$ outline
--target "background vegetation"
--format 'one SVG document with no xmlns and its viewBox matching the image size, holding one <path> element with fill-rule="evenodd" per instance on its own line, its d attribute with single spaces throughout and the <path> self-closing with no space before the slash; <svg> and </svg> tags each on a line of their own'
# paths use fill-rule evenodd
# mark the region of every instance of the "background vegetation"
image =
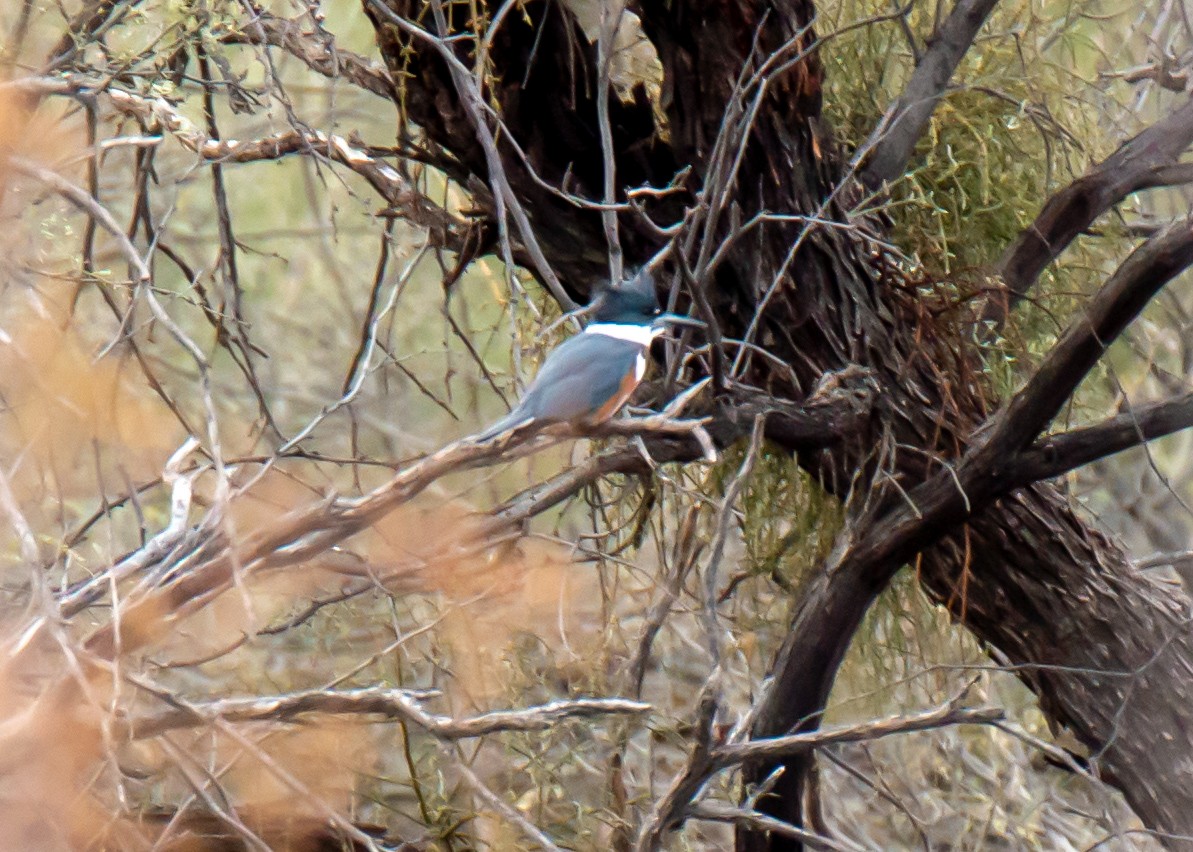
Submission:
<svg viewBox="0 0 1193 852">
<path fill-rule="evenodd" d="M 291 51 L 259 44 L 260 12 L 293 21 L 332 62 L 351 51 L 381 80 L 372 27 L 357 3 L 155 2 L 114 4 L 96 31 L 78 39 L 80 6 L 0 0 L 8 82 L 1 84 L 0 503 L 3 508 L 0 835 L 24 849 L 365 848 L 532 848 L 534 826 L 562 848 L 628 848 L 687 759 L 699 696 L 713 667 L 704 643 L 703 587 L 712 564 L 726 641 L 720 661 L 726 725 L 741 721 L 786 630 L 791 594 L 831 549 L 842 511 L 784 452 L 735 446 L 715 462 L 603 478 L 495 545 L 461 547 L 485 512 L 625 438 L 563 442 L 532 456 L 451 474 L 325 554 L 277 570 L 236 572 L 229 592 L 178 619 L 127 605 L 189 563 L 137 564 L 154 540 L 182 554 L 186 543 L 159 535 L 206 522 L 232 543 L 268 533 L 283 515 L 335 495 L 362 496 L 412 460 L 475 431 L 504 411 L 568 327 L 528 273 L 487 256 L 463 265 L 428 225 L 400 215 L 363 175 L 316 145 L 247 162 L 205 154 L 205 144 L 299 132 L 336 137 L 451 213 L 453 228 L 467 228 L 471 189 L 400 154 L 396 106 L 339 73 L 318 74 Z M 910 567 L 871 613 L 831 697 L 830 723 L 863 722 L 955 701 L 1004 708 L 1008 720 L 831 746 L 821 751 L 820 832 L 846 848 L 1148 848 L 1139 823 L 1112 789 L 1064 763 L 1032 695 L 918 590 Z M 884 202 L 908 270 L 945 301 L 987 287 L 993 259 L 1036 214 L 1041 200 L 1162 113 L 1159 79 L 1127 80 L 1123 72 L 1184 50 L 1191 36 L 1180 2 L 1014 0 L 996 11 L 937 111 L 915 164 Z M 905 81 L 941 4 L 915 2 L 901 18 L 880 0 L 829 0 L 818 4 L 827 118 L 845 155 L 857 148 Z M 1070 481 L 1075 499 L 1141 557 L 1190 549 L 1190 438 L 1179 435 L 1085 470 Z M 988 349 L 987 368 L 999 388 L 1010 390 L 1141 229 L 1187 206 L 1177 191 L 1126 208 L 1048 271 L 1037 302 Z M 1129 399 L 1188 390 L 1191 295 L 1184 284 L 1162 297 L 1083 388 L 1066 423 L 1092 422 Z M 440 729 L 411 711 L 369 715 L 353 708 L 288 717 L 256 699 L 378 687 L 441 719 Z M 452 721 L 587 696 L 646 702 L 473 737 L 449 732 Z M 152 280 L 138 282 L 119 241 L 71 202 L 47 172 L 92 195 L 151 262 Z M 152 639 L 104 664 L 91 657 L 88 638 L 122 615 Z M 727 826 L 693 819 L 665 842 L 675 849 L 727 848 Z M 158 108 L 124 107 L 99 93 L 112 86 Z M 735 802 L 735 778 L 723 777 L 709 798 Z"/>
</svg>

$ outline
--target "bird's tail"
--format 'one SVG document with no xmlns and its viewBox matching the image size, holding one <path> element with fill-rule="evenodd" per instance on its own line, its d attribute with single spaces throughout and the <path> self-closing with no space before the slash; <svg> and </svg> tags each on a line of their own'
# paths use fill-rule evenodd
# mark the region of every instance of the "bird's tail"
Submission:
<svg viewBox="0 0 1193 852">
<path fill-rule="evenodd" d="M 471 439 L 475 443 L 485 443 L 500 435 L 529 425 L 535 419 L 528 415 L 518 407 L 508 414 Z"/>
</svg>

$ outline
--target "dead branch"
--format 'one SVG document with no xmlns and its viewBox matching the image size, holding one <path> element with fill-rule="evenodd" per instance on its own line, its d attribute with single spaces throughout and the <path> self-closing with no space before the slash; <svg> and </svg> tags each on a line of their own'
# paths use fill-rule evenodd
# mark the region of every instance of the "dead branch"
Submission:
<svg viewBox="0 0 1193 852">
<path fill-rule="evenodd" d="M 136 117 L 152 127 L 168 133 L 189 150 L 211 163 L 248 163 L 274 160 L 295 154 L 319 156 L 340 164 L 361 176 L 385 201 L 389 207 L 414 224 L 427 228 L 436 246 L 461 250 L 468 230 L 468 222 L 454 216 L 420 192 L 395 169 L 367 152 L 363 147 L 338 135 L 315 130 L 287 130 L 257 139 L 215 139 L 199 128 L 163 97 L 146 97 L 74 74 L 61 77 L 27 78 L 12 82 L 11 87 L 21 92 L 75 96 L 92 96 L 100 90 L 118 112 Z"/>
<path fill-rule="evenodd" d="M 817 731 L 723 745 L 713 751 L 713 761 L 719 770 L 750 761 L 803 754 L 817 748 L 835 744 L 868 741 L 898 734 L 916 732 L 963 724 L 992 724 L 1005 718 L 1004 710 L 996 707 L 967 708 L 958 706 L 955 700 L 919 713 L 823 729 Z"/>
<path fill-rule="evenodd" d="M 851 843 L 842 842 L 795 826 L 754 810 L 740 807 L 736 807 L 712 800 L 704 800 L 689 806 L 688 819 L 731 823 L 740 827 L 763 833 L 798 841 L 808 848 L 826 850 L 833 852 L 862 852 L 863 848 Z"/>
<path fill-rule="evenodd" d="M 358 498 L 332 498 L 280 518 L 274 526 L 235 546 L 218 548 L 214 556 L 205 556 L 182 573 L 166 571 L 162 573 L 173 578 L 165 587 L 153 590 L 126 606 L 130 611 L 159 613 L 151 630 L 123 639 L 124 651 L 140 646 L 166 631 L 180 619 L 199 610 L 230 588 L 237 576 L 285 567 L 309 560 L 360 531 L 414 497 L 447 474 L 538 451 L 563 437 L 583 437 L 561 429 L 556 437 L 510 433 L 483 444 L 466 439 L 451 444 L 400 471 L 386 483 Z M 87 644 L 90 650 L 107 660 L 121 644 L 115 624 L 107 624 L 92 635 Z M 652 434 L 668 428 L 649 417 L 638 434 Z M 699 421 L 687 421 L 681 432 L 699 428 Z M 201 543 L 180 558 L 203 552 Z M 634 429 L 623 423 L 617 427 L 632 435 Z M 493 531 L 491 526 L 483 526 L 486 534 Z M 476 546 L 471 540 L 462 546 Z"/>
<path fill-rule="evenodd" d="M 354 85 L 388 100 L 396 100 L 397 94 L 388 70 L 365 57 L 337 46 L 333 35 L 322 27 L 313 15 L 291 19 L 283 18 L 261 10 L 256 10 L 251 23 L 235 30 L 217 34 L 222 43 L 277 47 L 296 57 L 312 70 L 334 81 L 345 80 Z"/>
<path fill-rule="evenodd" d="M 643 822 L 634 846 L 635 852 L 652 852 L 660 847 L 667 834 L 682 824 L 688 806 L 717 770 L 714 758 L 717 737 L 716 716 L 722 702 L 721 685 L 722 670 L 718 664 L 709 675 L 698 698 L 694 726 L 694 740 L 685 765 L 673 778 L 666 792 L 659 798 Z"/>
<path fill-rule="evenodd" d="M 216 720 L 227 722 L 277 722 L 291 724 L 301 723 L 306 715 L 373 716 L 392 721 L 402 720 L 415 725 L 436 738 L 447 741 L 476 738 L 495 733 L 514 731 L 530 732 L 548 729 L 562 720 L 610 715 L 636 715 L 651 711 L 650 704 L 618 698 L 596 698 L 565 700 L 518 710 L 496 711 L 461 719 L 433 714 L 423 709 L 420 703 L 434 697 L 434 692 L 389 689 L 377 687 L 351 690 L 313 690 L 282 695 L 202 702 L 186 702 L 175 698 L 176 708 L 155 715 L 132 719 L 123 724 L 128 736 L 134 740 L 154 737 L 173 729 L 211 724 Z"/>
<path fill-rule="evenodd" d="M 1150 81 L 1167 90 L 1181 94 L 1188 92 L 1190 81 L 1190 68 L 1172 57 L 1164 56 L 1160 60 L 1130 68 L 1120 72 L 1106 73 L 1102 76 L 1110 78 L 1118 78 L 1130 83 Z"/>
<path fill-rule="evenodd" d="M 675 829 L 687 818 L 700 816 L 702 807 L 708 802 L 694 802 L 700 790 L 718 773 L 742 764 L 807 754 L 818 748 L 843 743 L 868 741 L 898 734 L 918 732 L 963 724 L 991 725 L 1002 721 L 1006 716 L 1001 708 L 992 707 L 972 708 L 959 706 L 960 696 L 937 707 L 918 713 L 823 729 L 818 731 L 733 743 L 714 742 L 711 726 L 716 707 L 715 692 L 711 687 L 717 675 L 715 670 L 702 693 L 698 716 L 696 741 L 685 767 L 674 779 L 670 788 L 644 823 L 636 848 L 640 852 L 657 848 L 666 832 Z M 794 830 L 803 834 L 803 830 L 793 826 Z"/>
<path fill-rule="evenodd" d="M 123 17 L 140 5 L 140 0 L 125 3 L 118 0 L 90 0 L 71 18 L 66 31 L 47 57 L 46 66 L 49 71 L 68 62 L 75 57 L 79 49 L 94 41 L 97 37 L 120 21 Z"/>
<path fill-rule="evenodd" d="M 159 550 L 154 537 L 147 547 L 130 555 L 117 567 L 101 573 L 84 588 L 72 590 L 59 604 L 72 614 L 92 604 L 110 580 L 148 569 L 163 557 L 188 562 L 186 573 L 159 567 L 156 576 L 172 577 L 169 585 L 128 606 L 160 607 L 165 614 L 161 630 L 185 615 L 197 611 L 231 586 L 235 564 L 245 572 L 272 570 L 317 557 L 402 504 L 446 474 L 539 450 L 562 438 L 581 436 L 557 426 L 550 435 L 513 434 L 482 445 L 463 440 L 397 473 L 390 483 L 359 499 L 336 498 L 280 518 L 275 527 L 234 548 L 219 542 L 219 528 L 203 524 L 187 532 L 185 547 Z M 719 446 L 727 446 L 750 432 L 754 418 L 761 417 L 788 446 L 820 447 L 840 439 L 854 419 L 867 416 L 870 395 L 864 380 L 857 386 L 846 376 L 833 391 L 815 395 L 802 407 L 756 393 L 743 395 L 741 405 L 725 399 L 715 419 L 676 420 L 664 414 L 613 421 L 593 431 L 590 436 L 626 436 L 643 438 L 655 463 L 695 460 L 706 456 L 706 448 L 692 433 L 706 427 Z M 585 486 L 610 473 L 648 473 L 650 467 L 635 447 L 608 450 L 511 499 L 455 546 L 466 551 L 495 544 L 524 521 L 571 497 Z M 111 624 L 92 637 L 91 647 L 103 654 L 115 637 Z"/>
</svg>

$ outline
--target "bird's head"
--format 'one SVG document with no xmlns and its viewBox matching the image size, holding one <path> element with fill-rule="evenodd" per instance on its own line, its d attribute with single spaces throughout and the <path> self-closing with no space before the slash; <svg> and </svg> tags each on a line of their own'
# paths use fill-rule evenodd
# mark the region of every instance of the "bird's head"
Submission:
<svg viewBox="0 0 1193 852">
<path fill-rule="evenodd" d="M 660 330 L 672 324 L 704 325 L 697 320 L 675 314 L 663 312 L 658 303 L 653 277 L 648 267 L 643 267 L 631 278 L 618 285 L 607 287 L 597 298 L 592 315 L 593 322 L 645 326 Z"/>
</svg>

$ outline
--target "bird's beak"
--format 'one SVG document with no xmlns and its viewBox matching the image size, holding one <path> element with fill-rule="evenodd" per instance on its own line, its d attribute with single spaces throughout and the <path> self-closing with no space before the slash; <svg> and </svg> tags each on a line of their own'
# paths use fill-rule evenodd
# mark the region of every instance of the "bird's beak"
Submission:
<svg viewBox="0 0 1193 852">
<path fill-rule="evenodd" d="M 655 317 L 652 322 L 652 326 L 658 328 L 665 327 L 669 325 L 682 325 L 700 328 L 706 328 L 707 324 L 700 320 L 692 317 L 671 313 L 664 313 Z"/>
</svg>

